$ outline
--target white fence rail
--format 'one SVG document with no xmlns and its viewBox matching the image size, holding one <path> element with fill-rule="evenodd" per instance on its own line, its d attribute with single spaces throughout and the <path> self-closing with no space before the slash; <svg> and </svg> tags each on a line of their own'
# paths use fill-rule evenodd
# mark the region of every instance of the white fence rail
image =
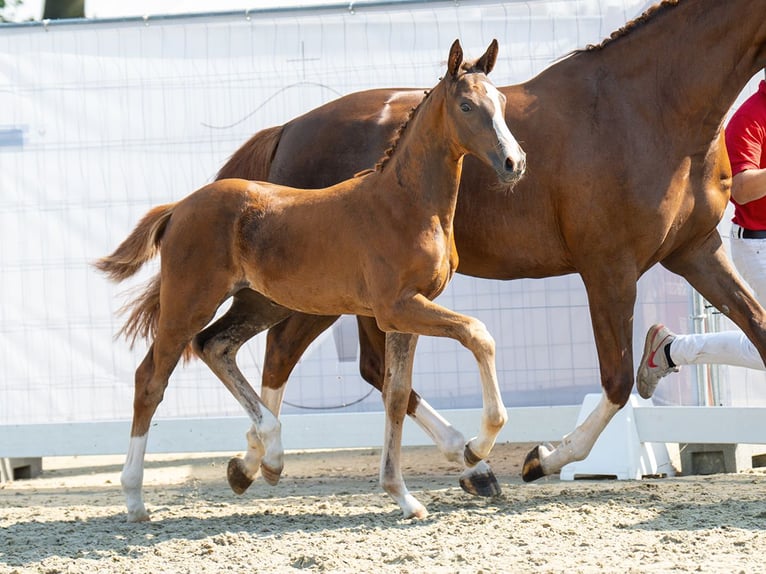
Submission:
<svg viewBox="0 0 766 574">
<path fill-rule="evenodd" d="M 701 443 L 766 444 L 766 407 L 666 407 L 642 406 L 633 410 L 640 441 L 656 443 Z M 127 421 L 114 422 L 17 425 L 0 426 L 0 458 L 120 454 L 126 452 L 130 426 Z M 383 443 L 384 413 L 324 414 L 286 415 L 282 417 L 284 447 L 289 450 L 371 447 L 378 447 Z M 245 433 L 251 423 L 244 417 L 224 417 L 194 420 L 190 419 L 159 420 L 152 426 L 147 451 L 154 453 L 206 452 L 241 452 L 246 448 Z M 509 419 L 498 438 L 499 442 L 520 443 L 558 441 L 574 428 L 580 409 L 578 405 L 552 407 L 519 407 L 508 409 Z M 478 428 L 480 409 L 459 409 L 441 413 L 456 427 L 470 437 Z M 403 445 L 427 445 L 433 442 L 409 419 L 405 425 Z"/>
</svg>

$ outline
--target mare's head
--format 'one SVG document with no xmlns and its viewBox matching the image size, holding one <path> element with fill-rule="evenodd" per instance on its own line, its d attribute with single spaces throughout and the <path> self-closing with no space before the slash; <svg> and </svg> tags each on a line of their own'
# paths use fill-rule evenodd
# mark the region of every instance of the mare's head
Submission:
<svg viewBox="0 0 766 574">
<path fill-rule="evenodd" d="M 446 90 L 445 105 L 448 123 L 453 126 L 453 138 L 461 149 L 477 157 L 493 168 L 502 182 L 513 183 L 523 175 L 526 165 L 525 154 L 505 123 L 506 98 L 491 82 L 487 76 L 494 67 L 498 52 L 498 43 L 494 39 L 483 55 L 477 61 L 465 62 L 459 41 L 455 40 L 449 53 L 447 75 L 441 80 Z"/>
</svg>

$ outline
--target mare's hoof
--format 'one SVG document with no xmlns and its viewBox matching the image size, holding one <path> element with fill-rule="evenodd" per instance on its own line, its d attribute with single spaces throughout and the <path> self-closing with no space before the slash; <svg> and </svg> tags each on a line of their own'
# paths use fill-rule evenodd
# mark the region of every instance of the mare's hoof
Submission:
<svg viewBox="0 0 766 574">
<path fill-rule="evenodd" d="M 420 505 L 419 507 L 408 511 L 404 511 L 403 515 L 404 519 L 421 520 L 427 518 L 429 514 L 427 510 L 424 506 Z"/>
<path fill-rule="evenodd" d="M 460 481 L 460 485 L 463 490 L 471 495 L 483 497 L 494 497 L 501 494 L 501 488 L 492 470 L 487 467 L 487 472 L 475 473 L 468 475 L 461 476 Z"/>
<path fill-rule="evenodd" d="M 244 471 L 244 464 L 241 458 L 234 457 L 229 461 L 227 469 L 227 479 L 233 492 L 239 495 L 243 494 L 249 487 L 252 484 L 253 480 L 247 477 Z"/>
<path fill-rule="evenodd" d="M 541 463 L 540 452 L 540 446 L 537 446 L 529 452 L 526 457 L 522 469 L 522 478 L 524 482 L 531 482 L 545 476 Z"/>
<path fill-rule="evenodd" d="M 273 486 L 277 485 L 279 481 L 281 476 L 282 468 L 277 469 L 267 466 L 262 463 L 261 466 L 261 473 L 264 479 L 269 485 Z"/>
</svg>

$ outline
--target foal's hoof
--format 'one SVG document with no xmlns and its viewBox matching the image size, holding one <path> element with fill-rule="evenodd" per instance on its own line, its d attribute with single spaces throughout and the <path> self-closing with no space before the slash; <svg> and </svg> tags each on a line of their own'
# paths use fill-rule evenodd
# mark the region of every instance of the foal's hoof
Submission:
<svg viewBox="0 0 766 574">
<path fill-rule="evenodd" d="M 501 488 L 492 470 L 485 464 L 486 468 L 480 471 L 474 468 L 470 474 L 464 474 L 460 479 L 460 485 L 463 490 L 471 495 L 483 497 L 494 497 L 501 494 Z"/>
<path fill-rule="evenodd" d="M 234 457 L 229 461 L 227 469 L 227 479 L 232 490 L 239 495 L 243 494 L 249 487 L 252 484 L 253 480 L 247 477 L 244 471 L 244 464 L 242 459 Z"/>
<path fill-rule="evenodd" d="M 405 510 L 403 511 L 403 515 L 404 519 L 412 519 L 421 520 L 427 518 L 429 513 L 425 507 L 420 504 L 417 508 Z"/>
<path fill-rule="evenodd" d="M 537 446 L 529 452 L 526 457 L 522 469 L 522 478 L 524 482 L 531 482 L 545 476 L 541 463 L 540 450 L 540 446 Z"/>
<path fill-rule="evenodd" d="M 129 509 L 127 516 L 127 522 L 132 523 L 136 523 L 141 522 L 150 521 L 150 517 L 147 511 L 143 507 L 142 509 L 131 511 Z"/>
</svg>

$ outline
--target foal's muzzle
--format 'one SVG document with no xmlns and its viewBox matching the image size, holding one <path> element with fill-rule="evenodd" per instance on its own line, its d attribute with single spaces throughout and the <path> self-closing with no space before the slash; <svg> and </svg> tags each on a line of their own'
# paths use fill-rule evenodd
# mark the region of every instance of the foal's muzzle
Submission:
<svg viewBox="0 0 766 574">
<path fill-rule="evenodd" d="M 502 170 L 498 170 L 498 175 L 501 180 L 506 183 L 512 183 L 518 181 L 524 175 L 526 168 L 526 156 L 522 150 L 518 156 L 506 156 Z"/>
</svg>

